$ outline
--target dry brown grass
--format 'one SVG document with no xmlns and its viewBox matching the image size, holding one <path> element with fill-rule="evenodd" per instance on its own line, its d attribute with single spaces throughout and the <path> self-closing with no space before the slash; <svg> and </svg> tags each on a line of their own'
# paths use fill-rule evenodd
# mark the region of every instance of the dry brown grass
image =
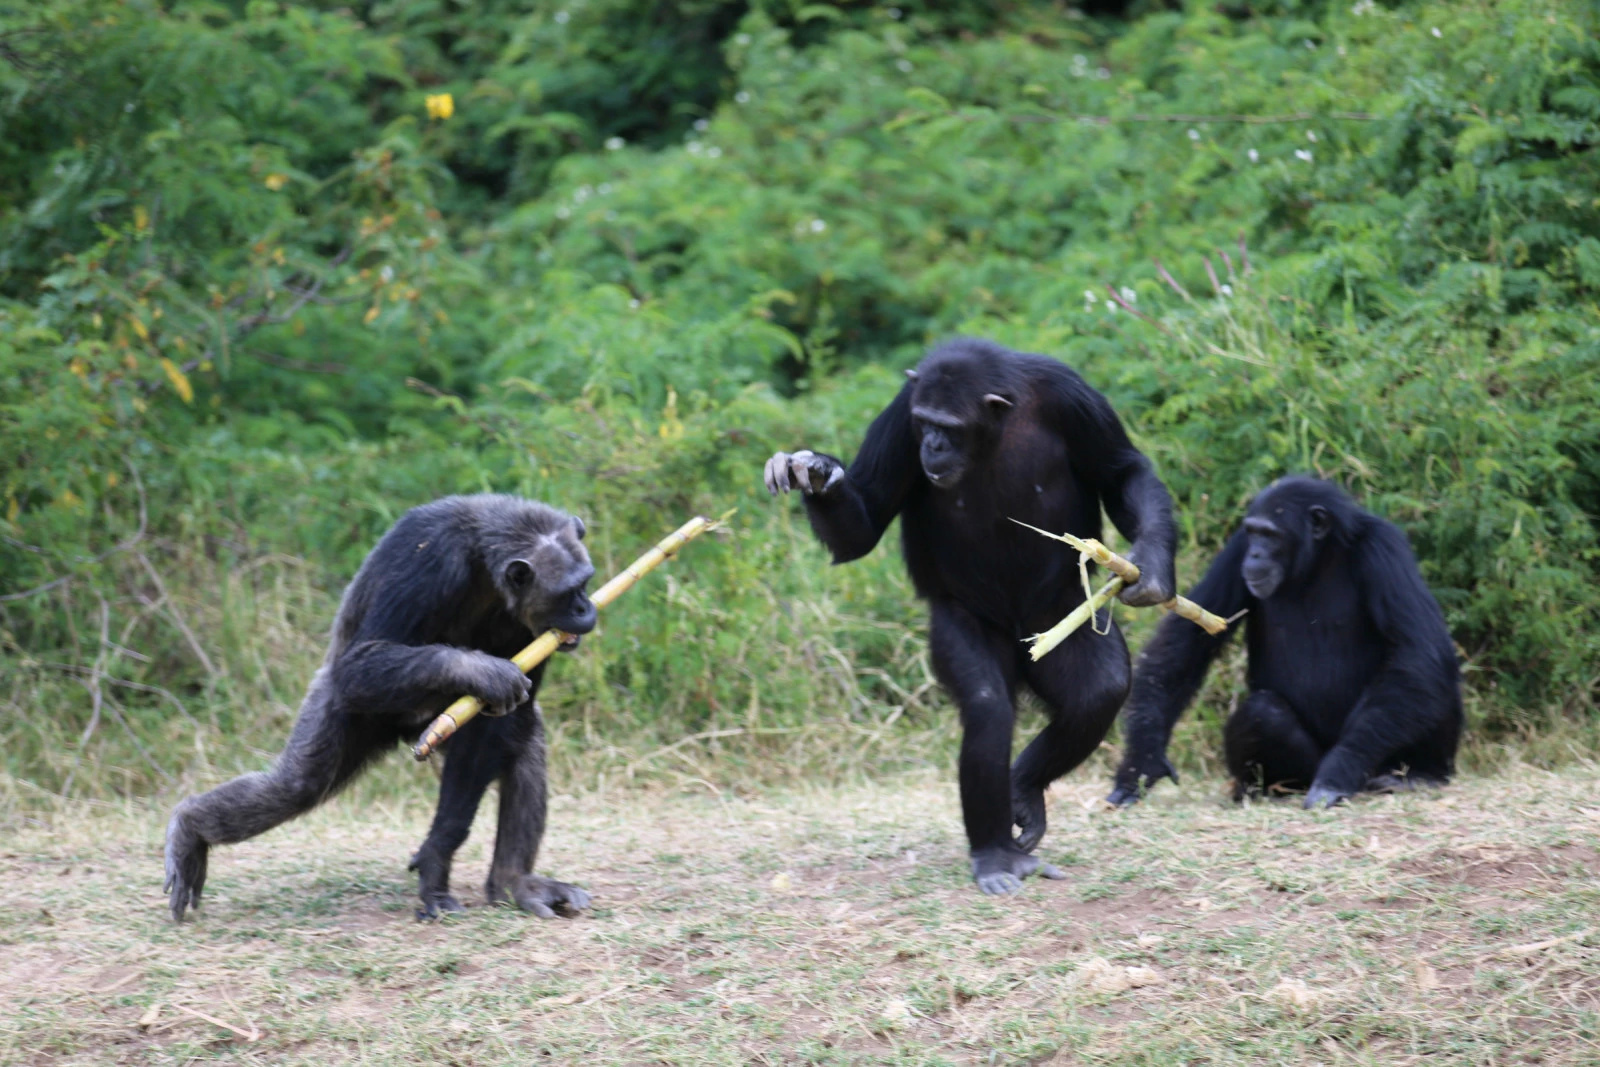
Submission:
<svg viewBox="0 0 1600 1067">
<path fill-rule="evenodd" d="M 588 886 L 598 907 L 583 919 L 546 921 L 475 907 L 441 925 L 416 924 L 405 861 L 430 815 L 422 793 L 380 781 L 258 841 L 218 851 L 199 921 L 179 927 L 164 918 L 158 853 L 163 811 L 145 805 L 69 807 L 16 825 L 0 858 L 12 905 L 0 914 L 0 1062 L 19 1064 L 229 1062 L 314 1063 L 1368 1063 L 1591 1063 L 1600 1058 L 1600 808 L 1593 799 L 1600 771 L 1583 766 L 1555 775 L 1527 769 L 1463 782 L 1442 793 L 1367 799 L 1327 814 L 1283 804 L 1225 805 L 1215 782 L 1161 790 L 1138 809 L 1103 811 L 1101 776 L 1081 774 L 1056 788 L 1045 855 L 1069 870 L 1068 882 L 1030 883 L 1016 900 L 986 900 L 969 887 L 952 782 L 932 773 L 837 790 L 717 793 L 710 786 L 558 799 L 541 868 Z M 475 905 L 493 824 L 485 818 L 457 865 L 464 900 Z"/>
</svg>

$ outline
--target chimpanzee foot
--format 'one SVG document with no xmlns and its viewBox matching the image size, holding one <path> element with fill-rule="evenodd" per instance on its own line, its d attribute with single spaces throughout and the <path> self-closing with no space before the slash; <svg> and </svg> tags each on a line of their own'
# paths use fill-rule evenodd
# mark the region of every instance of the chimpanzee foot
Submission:
<svg viewBox="0 0 1600 1067">
<path fill-rule="evenodd" d="M 972 852 L 972 866 L 974 879 L 981 891 L 988 895 L 1010 895 L 1021 891 L 1023 879 L 1032 874 L 1057 881 L 1066 877 L 1059 869 L 1009 845 L 1001 845 Z"/>
<path fill-rule="evenodd" d="M 1317 810 L 1330 808 L 1342 802 L 1351 795 L 1350 791 L 1337 789 L 1321 783 L 1313 783 L 1304 800 L 1303 807 L 1308 810 Z"/>
<path fill-rule="evenodd" d="M 1041 841 L 1047 830 L 1047 807 L 1043 790 L 1014 787 L 1013 792 L 1013 820 L 1019 831 L 1015 839 L 1015 845 L 1024 852 L 1031 853 Z"/>
<path fill-rule="evenodd" d="M 423 898 L 423 906 L 416 911 L 417 921 L 437 921 L 448 913 L 466 911 L 465 907 L 449 892 L 429 894 Z"/>
<path fill-rule="evenodd" d="M 199 908 L 201 895 L 207 874 L 208 844 L 190 828 L 180 807 L 169 823 L 165 851 L 165 874 L 164 891 L 169 892 L 169 907 L 174 921 L 182 922 L 187 908 Z"/>
<path fill-rule="evenodd" d="M 589 908 L 592 902 L 591 895 L 580 887 L 535 875 L 516 875 L 508 883 L 498 884 L 492 880 L 486 889 L 486 894 L 491 903 L 513 903 L 522 910 L 543 918 L 553 918 L 558 912 L 570 916 Z"/>
</svg>

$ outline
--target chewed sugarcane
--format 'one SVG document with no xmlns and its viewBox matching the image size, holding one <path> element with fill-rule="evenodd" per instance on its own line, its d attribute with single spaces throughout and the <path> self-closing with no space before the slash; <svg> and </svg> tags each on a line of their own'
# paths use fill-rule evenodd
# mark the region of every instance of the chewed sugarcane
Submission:
<svg viewBox="0 0 1600 1067">
<path fill-rule="evenodd" d="M 1047 654 L 1090 619 L 1126 586 L 1138 581 L 1140 574 L 1138 566 L 1126 558 L 1112 551 L 1097 539 L 1077 537 L 1066 533 L 1057 534 L 1012 518 L 1012 521 L 1049 538 L 1066 543 L 1080 552 L 1080 563 L 1090 559 L 1113 572 L 1114 577 L 1088 597 L 1059 623 L 1042 633 L 1028 638 L 1031 659 L 1037 661 Z M 1158 606 L 1200 626 L 1212 635 L 1221 634 L 1230 623 L 1183 596 L 1175 596 Z"/>
<path fill-rule="evenodd" d="M 726 518 L 714 520 L 698 515 L 669 535 L 610 580 L 590 597 L 596 609 L 604 608 L 632 586 L 640 578 L 673 556 L 684 544 L 721 524 Z M 424 760 L 460 728 L 483 710 L 484 704 L 473 696 L 463 696 L 454 702 L 432 722 L 412 750 L 416 760 Z M 569 637 L 559 630 L 549 630 L 509 659 L 525 674 L 553 655 Z"/>
</svg>

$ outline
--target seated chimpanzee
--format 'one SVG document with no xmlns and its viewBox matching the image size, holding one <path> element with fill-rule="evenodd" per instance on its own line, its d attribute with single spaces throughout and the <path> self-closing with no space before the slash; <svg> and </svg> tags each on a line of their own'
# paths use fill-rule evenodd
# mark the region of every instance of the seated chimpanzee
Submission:
<svg viewBox="0 0 1600 1067">
<path fill-rule="evenodd" d="M 960 792 L 975 881 L 984 893 L 1016 893 L 1027 874 L 1061 875 L 1029 854 L 1046 831 L 1045 786 L 1082 762 L 1102 741 L 1127 693 L 1130 675 L 1128 649 L 1115 625 L 1100 634 L 1085 627 L 1036 663 L 1030 659 L 1022 640 L 1055 624 L 1084 599 L 1074 554 L 1010 520 L 1087 537 L 1100 536 L 1102 506 L 1132 544 L 1128 554 L 1142 569 L 1141 580 L 1121 593 L 1129 604 L 1150 605 L 1172 597 L 1174 534 L 1170 497 L 1144 456 L 1134 448 L 1107 400 L 1067 366 L 1048 357 L 1018 353 L 985 341 L 959 340 L 932 350 L 870 428 L 852 464 L 815 452 L 776 453 L 765 467 L 770 492 L 800 488 L 813 530 L 840 564 L 868 553 L 898 513 L 906 566 L 920 596 L 930 603 L 930 653 L 936 674 L 960 707 L 964 732 L 959 763 Z M 1009 770 L 1016 692 L 1023 683 L 1042 699 L 1052 718 Z"/>
<path fill-rule="evenodd" d="M 257 836 L 331 797 L 374 759 L 404 739 L 414 740 L 437 714 L 462 694 L 480 698 L 488 712 L 469 721 L 448 741 L 434 825 L 410 864 L 420 874 L 421 919 L 462 908 L 448 890 L 452 858 L 467 836 L 481 799 L 491 781 L 500 783 L 498 825 L 485 896 L 543 916 L 589 906 L 583 889 L 532 874 L 546 816 L 545 738 L 536 697 L 544 666 L 526 676 L 508 658 L 549 628 L 577 636 L 593 629 L 597 612 L 584 590 L 594 571 L 582 542 L 583 522 L 542 504 L 507 496 L 483 494 L 442 499 L 406 512 L 374 548 L 343 595 L 323 664 L 314 676 L 285 749 L 269 771 L 246 774 L 178 805 L 169 823 L 166 845 L 166 886 L 175 920 L 201 901 L 209 847 Z"/>
<path fill-rule="evenodd" d="M 1305 807 L 1326 807 L 1365 789 L 1386 790 L 1449 780 L 1463 720 L 1457 659 L 1441 610 L 1426 587 L 1404 535 L 1395 525 L 1367 513 L 1330 482 L 1290 476 L 1274 483 L 1253 499 L 1245 519 L 1189 596 L 1213 612 L 1229 617 L 1245 609 L 1248 693 L 1225 725 L 1224 746 L 1236 798 L 1265 791 L 1306 791 Z M 1124 720 L 1125 752 L 1109 801 L 1128 805 L 1161 777 L 1177 777 L 1164 754 L 1175 722 L 1194 696 L 1229 634 L 1213 636 L 1187 621 L 1169 615 L 1141 653 Z"/>
</svg>

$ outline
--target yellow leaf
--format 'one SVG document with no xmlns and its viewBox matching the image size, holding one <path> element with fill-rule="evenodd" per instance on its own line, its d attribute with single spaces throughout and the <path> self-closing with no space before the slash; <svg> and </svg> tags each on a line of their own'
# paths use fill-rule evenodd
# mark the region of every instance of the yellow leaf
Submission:
<svg viewBox="0 0 1600 1067">
<path fill-rule="evenodd" d="M 378 317 L 379 309 L 376 304 L 368 309 L 363 318 L 363 323 L 369 325 Z"/>
<path fill-rule="evenodd" d="M 8 501 L 7 514 L 7 522 L 14 523 L 20 512 L 20 508 L 15 496 L 11 496 Z"/>
<path fill-rule="evenodd" d="M 448 93 L 430 94 L 425 97 L 425 104 L 429 117 L 436 120 L 447 120 L 453 115 L 454 111 L 453 95 Z"/>
<path fill-rule="evenodd" d="M 274 172 L 267 175 L 263 180 L 263 184 L 271 191 L 280 191 L 288 181 L 288 177 L 286 174 Z"/>
<path fill-rule="evenodd" d="M 87 363 L 80 357 L 74 357 L 69 364 L 70 371 L 76 376 L 87 382 Z"/>
<path fill-rule="evenodd" d="M 109 488 L 113 488 L 118 485 L 120 480 L 118 474 L 114 472 L 108 472 L 105 477 L 106 484 Z"/>
<path fill-rule="evenodd" d="M 61 493 L 56 502 L 61 506 L 67 508 L 75 508 L 81 503 L 80 499 L 70 489 L 66 489 Z"/>
<path fill-rule="evenodd" d="M 136 205 L 134 209 L 134 222 L 136 230 L 143 231 L 148 227 L 149 221 L 148 213 L 145 207 L 141 205 Z"/>
<path fill-rule="evenodd" d="M 131 316 L 129 320 L 134 331 L 142 341 L 149 342 L 150 336 L 147 328 L 137 316 Z"/>
<path fill-rule="evenodd" d="M 182 370 L 168 358 L 162 357 L 160 362 L 175 390 L 185 403 L 192 403 L 194 394 L 192 386 L 188 378 Z"/>
</svg>

